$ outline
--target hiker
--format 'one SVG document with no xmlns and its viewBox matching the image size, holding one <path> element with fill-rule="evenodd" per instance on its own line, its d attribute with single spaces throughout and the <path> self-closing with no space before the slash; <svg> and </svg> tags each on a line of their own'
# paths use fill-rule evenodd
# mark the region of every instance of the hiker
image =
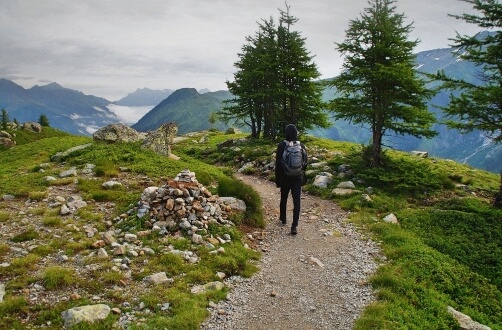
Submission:
<svg viewBox="0 0 502 330">
<path fill-rule="evenodd" d="M 276 186 L 281 188 L 280 211 L 280 220 L 283 226 L 287 224 L 286 215 L 288 195 L 290 191 L 293 199 L 293 219 L 291 227 L 291 234 L 296 236 L 300 213 L 300 203 L 301 189 L 304 178 L 304 173 L 308 160 L 306 148 L 302 143 L 298 141 L 298 131 L 295 125 L 290 124 L 285 127 L 285 140 L 278 144 L 276 153 L 275 172 L 275 180 Z"/>
</svg>

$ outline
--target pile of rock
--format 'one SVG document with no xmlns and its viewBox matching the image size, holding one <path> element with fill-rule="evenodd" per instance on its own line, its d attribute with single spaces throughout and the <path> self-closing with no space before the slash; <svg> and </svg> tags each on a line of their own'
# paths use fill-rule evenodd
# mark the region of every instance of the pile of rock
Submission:
<svg viewBox="0 0 502 330">
<path fill-rule="evenodd" d="M 224 198 L 213 194 L 196 180 L 195 174 L 187 169 L 178 174 L 174 180 L 170 180 L 166 185 L 159 187 L 148 187 L 143 192 L 136 208 L 130 210 L 129 213 L 136 212 L 136 218 L 145 219 L 144 226 L 150 230 L 166 234 L 170 232 L 181 232 L 190 236 L 192 241 L 197 244 L 211 244 L 216 245 L 225 243 L 229 237 L 214 238 L 209 235 L 207 229 L 210 224 L 215 224 L 231 226 L 235 224 L 227 218 L 233 212 L 242 212 L 246 209 L 244 201 L 229 197 Z M 128 221 L 123 217 L 116 217 L 115 222 Z"/>
</svg>

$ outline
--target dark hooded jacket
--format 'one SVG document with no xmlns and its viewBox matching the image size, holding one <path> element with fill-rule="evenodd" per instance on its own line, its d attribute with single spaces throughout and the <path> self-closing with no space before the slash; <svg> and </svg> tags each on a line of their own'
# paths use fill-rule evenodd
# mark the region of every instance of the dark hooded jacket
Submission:
<svg viewBox="0 0 502 330">
<path fill-rule="evenodd" d="M 278 144 L 276 153 L 275 170 L 275 182 L 277 187 L 281 187 L 283 180 L 294 180 L 303 179 L 303 175 L 298 178 L 296 177 L 289 177 L 284 174 L 284 171 L 281 160 L 287 142 L 283 141 Z M 298 131 L 295 125 L 289 124 L 285 129 L 285 140 L 289 142 L 298 140 Z M 306 149 L 303 143 L 301 143 L 301 147 L 305 152 L 305 156 L 307 157 Z M 304 160 L 305 165 L 303 169 L 304 171 L 307 163 L 307 159 Z"/>
</svg>

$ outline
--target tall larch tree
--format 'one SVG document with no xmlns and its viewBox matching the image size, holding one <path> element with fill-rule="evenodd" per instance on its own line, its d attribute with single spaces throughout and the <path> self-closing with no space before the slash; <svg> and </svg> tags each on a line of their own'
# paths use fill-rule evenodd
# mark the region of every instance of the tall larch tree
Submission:
<svg viewBox="0 0 502 330">
<path fill-rule="evenodd" d="M 478 75 L 481 83 L 476 84 L 464 80 L 460 80 L 445 76 L 444 72 L 438 73 L 438 79 L 444 82 L 443 87 L 452 90 L 448 106 L 442 109 L 450 119 L 447 123 L 449 127 L 458 129 L 467 132 L 475 130 L 485 131 L 496 143 L 502 143 L 502 4 L 497 0 L 460 0 L 472 4 L 476 14 L 450 15 L 456 18 L 477 25 L 481 28 L 491 30 L 487 34 L 471 36 L 459 35 L 452 39 L 454 43 L 453 47 L 463 50 L 461 58 L 475 64 L 479 70 Z M 499 191 L 495 199 L 495 205 L 502 206 L 502 170 L 501 170 Z"/>
<path fill-rule="evenodd" d="M 253 137 L 260 137 L 260 132 L 263 138 L 274 139 L 283 132 L 286 125 L 290 123 L 296 124 L 299 130 L 303 131 L 315 127 L 328 127 L 329 123 L 325 106 L 322 101 L 322 86 L 317 80 L 320 75 L 312 58 L 305 47 L 305 41 L 298 32 L 292 31 L 291 27 L 298 20 L 289 14 L 289 8 L 286 4 L 287 11 L 281 11 L 280 24 L 277 28 L 272 18 L 259 24 L 259 31 L 252 37 L 246 37 L 247 44 L 243 46 L 238 60 L 234 65 L 237 69 L 233 82 L 227 82 L 228 90 L 236 97 L 227 101 L 225 106 L 220 112 L 221 118 L 226 122 L 233 120 L 243 121 L 251 127 Z"/>
<path fill-rule="evenodd" d="M 259 23 L 259 31 L 252 37 L 250 36 L 246 38 L 247 43 L 242 48 L 242 52 L 238 54 L 239 59 L 234 65 L 237 69 L 232 82 L 227 81 L 227 86 L 235 98 L 225 101 L 225 107 L 218 112 L 222 121 L 227 123 L 230 121 L 242 122 L 250 128 L 252 137 L 258 138 L 262 132 L 263 128 L 263 124 L 268 122 L 267 118 L 275 116 L 275 107 L 274 94 L 276 91 L 276 56 L 275 25 L 272 19 Z"/>
<path fill-rule="evenodd" d="M 299 20 L 290 14 L 290 8 L 286 3 L 286 10 L 280 10 L 279 26 L 277 32 L 277 38 L 279 50 L 279 59 L 280 101 L 280 106 L 278 122 L 276 134 L 281 134 L 287 124 L 295 124 L 300 131 L 304 131 L 317 127 L 325 128 L 330 126 L 325 110 L 327 106 L 322 100 L 322 92 L 324 87 L 319 81 L 320 75 L 317 66 L 313 60 L 314 58 L 306 48 L 305 42 L 305 38 L 302 38 L 299 32 L 292 29 L 293 25 Z"/>
<path fill-rule="evenodd" d="M 333 100 L 331 104 L 337 119 L 344 119 L 356 124 L 369 125 L 372 133 L 370 166 L 377 167 L 382 166 L 382 144 L 384 136 L 390 132 L 402 135 L 412 135 L 418 137 L 431 137 L 438 134 L 430 129 L 435 121 L 434 115 L 428 111 L 426 102 L 433 94 L 425 86 L 425 81 L 419 77 L 414 69 L 415 59 L 413 48 L 418 44 L 418 40 L 408 40 L 413 25 L 404 24 L 404 14 L 398 14 L 392 0 L 370 0 L 361 17 L 350 21 L 344 42 L 336 44 L 337 49 L 344 55 L 343 72 L 330 83 L 337 89 L 339 96 Z"/>
</svg>

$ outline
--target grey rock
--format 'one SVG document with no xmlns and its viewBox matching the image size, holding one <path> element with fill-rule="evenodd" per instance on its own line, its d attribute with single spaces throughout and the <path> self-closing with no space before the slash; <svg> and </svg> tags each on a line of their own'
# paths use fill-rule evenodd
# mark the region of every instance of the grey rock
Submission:
<svg viewBox="0 0 502 330">
<path fill-rule="evenodd" d="M 346 189 L 354 189 L 356 188 L 353 182 L 351 181 L 344 181 L 346 182 L 342 182 L 337 185 L 337 188 Z"/>
<path fill-rule="evenodd" d="M 112 180 L 104 182 L 101 186 L 104 187 L 102 188 L 108 189 L 119 186 L 122 186 L 122 183 Z"/>
<path fill-rule="evenodd" d="M 311 163 L 310 166 L 312 168 L 325 168 L 323 167 L 327 166 L 327 162 L 319 162 L 315 163 Z"/>
<path fill-rule="evenodd" d="M 388 223 L 399 224 L 398 219 L 393 213 L 391 213 L 389 214 L 383 218 L 383 221 Z"/>
<path fill-rule="evenodd" d="M 61 207 L 60 212 L 60 214 L 64 216 L 70 214 L 71 212 L 70 208 L 65 204 L 64 203 Z"/>
<path fill-rule="evenodd" d="M 8 194 L 2 196 L 2 200 L 6 201 L 10 201 L 15 200 L 15 196 Z"/>
<path fill-rule="evenodd" d="M 199 294 L 214 290 L 215 291 L 221 291 L 225 287 L 224 283 L 217 281 L 213 282 L 210 282 L 203 285 L 196 285 L 191 288 L 191 292 L 194 294 Z"/>
<path fill-rule="evenodd" d="M 6 292 L 5 288 L 5 284 L 1 283 L 0 284 L 0 302 L 4 301 L 3 300 L 4 295 L 5 297 Z"/>
<path fill-rule="evenodd" d="M 453 316 L 458 322 L 462 330 L 491 330 L 491 328 L 485 325 L 479 323 L 473 320 L 469 316 L 462 313 L 449 306 L 448 305 L 447 309 L 449 313 L 453 315 Z"/>
<path fill-rule="evenodd" d="M 22 129 L 37 133 L 43 132 L 42 131 L 42 127 L 39 123 L 33 122 L 25 122 L 22 127 Z"/>
<path fill-rule="evenodd" d="M 108 258 L 108 254 L 104 248 L 99 248 L 97 252 L 97 256 L 100 258 L 104 258 L 102 259 Z"/>
<path fill-rule="evenodd" d="M 321 188 L 327 188 L 328 185 L 333 181 L 332 174 L 327 172 L 320 172 L 315 178 L 313 184 L 313 186 Z"/>
<path fill-rule="evenodd" d="M 123 143 L 131 142 L 135 142 L 141 140 L 141 135 L 137 131 L 130 127 L 120 123 L 114 123 L 101 128 L 93 133 L 93 139 L 97 141 L 102 141 L 110 143 L 118 143 L 125 142 Z"/>
<path fill-rule="evenodd" d="M 124 236 L 124 240 L 129 243 L 135 242 L 137 239 L 137 235 L 129 233 L 126 233 Z"/>
<path fill-rule="evenodd" d="M 86 144 L 77 146 L 76 146 L 65 151 L 56 153 L 55 155 L 51 156 L 51 161 L 54 162 L 58 162 L 62 160 L 63 158 L 68 156 L 72 153 L 89 147 L 93 144 L 91 143 Z"/>
<path fill-rule="evenodd" d="M 142 144 L 141 148 L 151 150 L 160 155 L 169 156 L 171 153 L 171 146 L 176 135 L 178 130 L 178 126 L 174 123 L 165 123 L 156 130 L 147 135 Z"/>
<path fill-rule="evenodd" d="M 427 158 L 428 156 L 428 152 L 424 151 L 412 151 L 409 153 L 413 156 L 415 156 L 421 158 Z"/>
<path fill-rule="evenodd" d="M 77 172 L 76 168 L 73 167 L 69 169 L 60 173 L 59 176 L 61 178 L 63 178 L 77 176 Z"/>
<path fill-rule="evenodd" d="M 62 312 L 61 315 L 65 329 L 70 327 L 81 322 L 88 322 L 92 323 L 96 321 L 105 319 L 109 314 L 111 310 L 110 307 L 104 304 L 99 304 L 95 305 L 89 305 L 71 308 Z"/>
<path fill-rule="evenodd" d="M 220 197 L 219 200 L 224 204 L 230 207 L 231 210 L 241 212 L 245 212 L 246 210 L 246 205 L 244 201 L 233 197 Z"/>
<path fill-rule="evenodd" d="M 151 285 L 155 285 L 163 283 L 172 283 L 175 281 L 171 278 L 168 278 L 165 272 L 160 272 L 155 274 L 147 276 L 143 279 L 144 282 Z"/>
</svg>

